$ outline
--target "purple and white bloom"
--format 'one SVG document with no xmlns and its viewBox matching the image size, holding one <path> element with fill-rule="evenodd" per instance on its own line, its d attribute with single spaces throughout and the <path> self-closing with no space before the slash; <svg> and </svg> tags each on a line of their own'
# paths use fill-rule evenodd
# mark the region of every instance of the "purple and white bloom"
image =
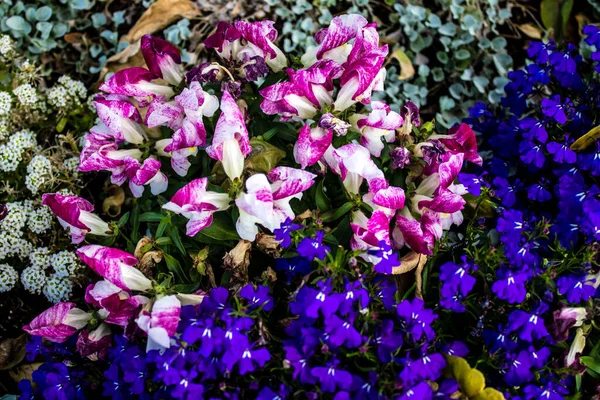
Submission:
<svg viewBox="0 0 600 400">
<path fill-rule="evenodd" d="M 162 349 L 170 347 L 170 339 L 175 335 L 180 318 L 181 304 L 176 295 L 169 295 L 156 300 L 152 305 L 151 311 L 144 310 L 136 320 L 138 327 L 148 335 L 147 351 L 154 349 Z"/>
<path fill-rule="evenodd" d="M 369 219 L 362 211 L 353 211 L 350 225 L 353 232 L 350 243 L 352 250 L 365 250 L 361 257 L 370 262 L 375 264 L 379 262 L 379 258 L 366 252 L 368 250 L 372 250 L 379 249 L 381 241 L 390 245 L 390 233 L 389 226 L 391 217 L 382 210 L 375 210 Z"/>
<path fill-rule="evenodd" d="M 142 305 L 146 304 L 151 300 L 146 297 L 141 295 L 132 295 L 128 290 L 124 290 L 117 286 L 107 280 L 102 280 L 88 286 L 85 293 L 85 301 L 90 304 L 98 308 L 98 315 L 107 323 L 127 327 L 139 310 Z"/>
<path fill-rule="evenodd" d="M 581 356 L 586 344 L 586 338 L 584 334 L 583 328 L 579 328 L 576 330 L 576 334 L 565 358 L 565 366 L 568 367 L 575 366 L 579 361 L 579 356 Z"/>
<path fill-rule="evenodd" d="M 128 143 L 137 144 L 143 143 L 147 136 L 141 125 L 142 121 L 141 117 L 136 107 L 131 103 L 127 97 L 118 95 L 107 95 L 109 96 L 98 95 L 94 102 L 98 116 L 104 125 L 112 134 L 115 139 L 127 141 Z"/>
<path fill-rule="evenodd" d="M 407 136 L 412 133 L 413 126 L 419 127 L 421 124 L 420 112 L 416 104 L 411 101 L 407 101 L 403 106 L 400 112 L 401 117 L 403 120 L 402 126 L 400 130 L 400 133 Z"/>
<path fill-rule="evenodd" d="M 364 17 L 358 14 L 347 14 L 333 18 L 329 26 L 316 33 L 315 40 L 319 45 L 315 48 L 309 48 L 306 53 L 302 56 L 301 61 L 305 67 L 311 66 L 318 60 L 326 59 L 333 60 L 341 64 L 345 63 L 352 48 L 349 42 L 356 38 L 358 32 L 364 28 L 368 23 Z"/>
<path fill-rule="evenodd" d="M 106 323 L 102 323 L 94 330 L 85 329 L 79 333 L 76 344 L 76 350 L 82 357 L 86 357 L 92 361 L 96 361 L 99 359 L 104 359 L 108 353 L 108 349 L 112 346 L 112 334 L 110 326 Z"/>
<path fill-rule="evenodd" d="M 351 143 L 334 149 L 331 145 L 324 154 L 324 158 L 327 164 L 335 173 L 341 177 L 345 188 L 350 193 L 359 194 L 359 190 L 363 180 L 367 180 L 370 192 L 374 193 L 389 186 L 382 171 L 376 165 L 371 158 L 368 150 L 364 147 L 360 145 Z"/>
<path fill-rule="evenodd" d="M 563 307 L 562 309 L 554 311 L 551 326 L 550 333 L 556 342 L 562 342 L 568 339 L 570 329 L 573 327 L 577 327 L 582 326 L 587 317 L 588 311 L 583 307 Z"/>
<path fill-rule="evenodd" d="M 257 223 L 272 231 L 279 228 L 288 218 L 293 220 L 295 215 L 289 204 L 292 198 L 301 198 L 303 192 L 312 186 L 316 175 L 302 170 L 286 167 L 277 167 L 268 174 L 268 178 L 263 174 L 255 174 L 246 181 L 246 193 L 242 193 L 236 200 L 240 215 L 236 224 L 237 232 L 242 239 L 253 241 L 258 233 Z M 273 184 L 268 184 L 270 179 Z"/>
<path fill-rule="evenodd" d="M 128 158 L 141 159 L 142 155 L 141 151 L 137 149 L 127 149 L 119 150 L 116 142 L 99 135 L 97 128 L 102 132 L 103 125 L 93 127 L 88 135 L 87 133 L 84 138 L 84 145 L 80 155 L 80 161 L 78 170 L 83 172 L 100 171 L 107 171 L 111 172 L 111 183 L 118 185 L 122 185 L 127 179 L 125 172 L 125 166 L 124 159 Z"/>
<path fill-rule="evenodd" d="M 172 143 L 173 139 L 162 139 L 155 142 L 155 149 L 160 156 L 169 157 L 171 158 L 171 166 L 176 173 L 180 176 L 186 176 L 191 164 L 188 158 L 194 156 L 198 153 L 198 147 L 189 147 L 171 151 L 164 150 Z"/>
<path fill-rule="evenodd" d="M 136 290 L 137 291 L 145 291 L 152 288 L 152 282 L 139 270 L 135 266 L 138 262 L 137 258 L 133 255 L 119 249 L 96 245 L 88 245 L 82 247 L 77 250 L 77 254 L 81 260 L 102 277 L 116 286 L 126 291 Z"/>
<path fill-rule="evenodd" d="M 72 243 L 77 244 L 82 242 L 88 233 L 101 236 L 110 236 L 110 229 L 108 224 L 92 212 L 94 208 L 90 202 L 78 196 L 64 196 L 58 193 L 53 194 L 44 194 L 42 197 L 42 204 L 48 206 L 57 217 L 62 227 L 68 229 L 72 237 Z"/>
<path fill-rule="evenodd" d="M 194 236 L 201 230 L 209 226 L 212 222 L 214 212 L 225 210 L 229 208 L 229 195 L 225 193 L 219 193 L 206 190 L 208 183 L 208 178 L 200 178 L 192 181 L 176 192 L 169 202 L 163 205 L 163 208 L 186 217 L 189 220 L 186 226 L 186 234 L 189 236 Z"/>
<path fill-rule="evenodd" d="M 206 150 L 207 154 L 212 158 L 221 161 L 224 169 L 228 177 L 232 180 L 241 177 L 244 167 L 244 160 L 251 150 L 248 133 L 243 113 L 231 95 L 228 91 L 224 91 L 221 101 L 221 114 L 217 122 L 212 143 Z"/>
<path fill-rule="evenodd" d="M 294 146 L 293 152 L 295 161 L 301 165 L 302 169 L 315 164 L 321 159 L 326 151 L 331 145 L 333 137 L 333 129 L 326 130 L 319 127 L 313 128 L 311 129 L 309 124 L 305 124 L 299 133 L 299 137 Z"/>
<path fill-rule="evenodd" d="M 337 111 L 343 111 L 357 102 L 368 104 L 370 103 L 372 91 L 382 91 L 386 74 L 386 70 L 382 67 L 388 52 L 388 46 L 386 45 L 379 47 L 379 37 L 376 27 L 376 23 L 366 25 L 363 29 L 358 30 L 354 44 L 345 64 L 343 73 L 340 82 L 341 88 L 334 103 L 334 109 Z"/>
<path fill-rule="evenodd" d="M 401 249 L 406 243 L 414 251 L 421 254 L 431 255 L 433 250 L 435 239 L 441 238 L 443 232 L 440 214 L 429 210 L 425 210 L 418 221 L 406 207 L 404 207 L 396 217 L 396 227 L 391 231 L 395 249 Z"/>
<path fill-rule="evenodd" d="M 144 189 L 144 185 L 149 185 L 153 195 L 157 195 L 167 190 L 168 183 L 168 179 L 166 175 L 160 171 L 161 166 L 161 162 L 154 158 L 147 158 L 142 164 L 137 160 L 133 158 L 127 158 L 122 161 L 124 161 L 125 173 L 130 180 L 129 183 L 129 187 L 134 197 L 138 198 L 142 196 Z"/>
<path fill-rule="evenodd" d="M 141 51 L 145 61 L 149 69 L 156 77 L 164 79 L 170 84 L 176 86 L 183 80 L 183 70 L 181 66 L 181 55 L 178 49 L 171 43 L 163 39 L 147 34 L 141 37 Z"/>
<path fill-rule="evenodd" d="M 371 102 L 372 111 L 367 115 L 355 114 L 349 118 L 354 128 L 361 133 L 361 144 L 368 149 L 373 156 L 379 157 L 384 146 L 381 139 L 384 138 L 387 143 L 392 143 L 395 139 L 395 130 L 399 128 L 403 122 L 402 117 L 391 109 L 387 104 L 379 101 Z"/>
<path fill-rule="evenodd" d="M 238 53 L 238 60 L 243 61 L 258 56 L 262 57 L 270 68 L 275 72 L 281 71 L 288 63 L 284 54 L 274 43 L 277 38 L 278 33 L 274 26 L 274 21 L 270 21 L 266 20 L 253 22 L 237 21 L 233 24 L 235 28 L 248 43 Z"/>
<path fill-rule="evenodd" d="M 333 130 L 337 136 L 342 136 L 346 135 L 347 131 L 351 126 L 351 124 L 336 117 L 330 113 L 325 113 L 321 118 L 318 123 L 318 127 L 328 130 Z"/>
<path fill-rule="evenodd" d="M 119 71 L 115 73 L 99 87 L 100 90 L 110 94 L 129 96 L 133 97 L 137 100 L 140 107 L 146 107 L 149 103 L 149 99 L 153 99 L 157 97 L 170 98 L 174 95 L 173 89 L 169 86 L 157 84 L 151 81 L 156 77 L 153 73 L 144 68 L 138 67 L 133 67 Z"/>
<path fill-rule="evenodd" d="M 75 307 L 75 303 L 69 302 L 62 302 L 56 304 L 43 312 L 22 328 L 24 331 L 33 336 L 41 336 L 50 341 L 58 343 L 62 343 L 79 330 L 85 327 L 92 316 L 92 312 L 88 313 Z"/>
<path fill-rule="evenodd" d="M 242 36 L 240 32 L 232 25 L 224 21 L 218 21 L 216 31 L 205 40 L 204 43 L 207 48 L 213 48 L 222 59 L 229 61 L 237 60 L 238 53 L 242 48 L 241 40 Z"/>
<path fill-rule="evenodd" d="M 280 114 L 282 120 L 311 118 L 326 105 L 331 105 L 333 101 L 332 97 L 334 88 L 333 81 L 341 76 L 342 72 L 341 66 L 332 60 L 324 60 L 316 63 L 307 69 L 296 71 L 292 69 L 287 69 L 289 81 L 277 83 L 264 89 L 259 92 L 264 98 L 261 104 L 261 108 L 266 115 Z"/>
</svg>

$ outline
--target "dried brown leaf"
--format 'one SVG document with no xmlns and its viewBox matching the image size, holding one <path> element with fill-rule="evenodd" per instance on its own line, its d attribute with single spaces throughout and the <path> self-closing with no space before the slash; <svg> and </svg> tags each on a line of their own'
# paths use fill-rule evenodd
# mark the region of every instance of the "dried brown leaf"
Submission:
<svg viewBox="0 0 600 400">
<path fill-rule="evenodd" d="M 0 370 L 10 369 L 21 362 L 24 358 L 26 354 L 26 350 L 25 345 L 26 345 L 27 335 L 23 334 L 17 338 L 6 339 L 0 342 Z"/>
<path fill-rule="evenodd" d="M 106 191 L 109 196 L 104 200 L 103 205 L 103 212 L 107 215 L 113 218 L 117 216 L 121 213 L 121 207 L 124 202 L 125 198 L 125 194 L 123 189 L 116 185 L 111 185 Z"/>
<path fill-rule="evenodd" d="M 538 40 L 542 40 L 542 32 L 540 28 L 530 23 L 524 23 L 526 24 L 516 25 L 518 29 L 530 38 Z"/>
<path fill-rule="evenodd" d="M 415 69 L 411 60 L 402 49 L 398 49 L 389 56 L 394 59 L 395 59 L 399 62 L 400 66 L 400 73 L 398 77 L 399 80 L 406 80 L 412 78 L 415 74 Z"/>
<path fill-rule="evenodd" d="M 401 265 L 392 269 L 392 274 L 402 274 L 411 271 L 420 265 L 421 267 L 427 262 L 427 256 L 412 251 L 400 259 Z"/>
<path fill-rule="evenodd" d="M 32 380 L 32 376 L 33 372 L 37 370 L 43 363 L 39 362 L 37 363 L 27 364 L 18 366 L 14 368 L 9 371 L 9 376 L 17 383 L 24 379 Z"/>
</svg>

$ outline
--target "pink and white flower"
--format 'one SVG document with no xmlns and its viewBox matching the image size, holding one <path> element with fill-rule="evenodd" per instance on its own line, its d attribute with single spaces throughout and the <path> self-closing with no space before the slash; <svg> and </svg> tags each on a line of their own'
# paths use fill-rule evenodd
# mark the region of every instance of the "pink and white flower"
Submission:
<svg viewBox="0 0 600 400">
<path fill-rule="evenodd" d="M 370 103 L 372 91 L 382 91 L 386 74 L 385 70 L 382 66 L 388 53 L 388 46 L 386 45 L 379 47 L 379 36 L 376 29 L 376 23 L 366 25 L 363 29 L 358 30 L 355 42 L 344 66 L 344 72 L 341 77 L 340 82 L 341 87 L 334 104 L 334 109 L 341 112 L 357 102 L 368 104 Z"/>
<path fill-rule="evenodd" d="M 261 104 L 261 108 L 265 114 L 280 114 L 282 120 L 311 118 L 326 105 L 331 105 L 333 101 L 332 97 L 334 88 L 333 81 L 341 76 L 342 70 L 341 66 L 332 60 L 324 60 L 316 63 L 307 69 L 296 71 L 292 69 L 287 70 L 289 81 L 275 84 L 260 91 L 264 99 Z"/>
<path fill-rule="evenodd" d="M 186 226 L 186 234 L 189 236 L 194 236 L 201 230 L 211 225 L 214 212 L 225 210 L 229 208 L 229 195 L 225 193 L 219 193 L 211 191 L 207 191 L 208 178 L 200 178 L 192 181 L 176 192 L 169 202 L 163 205 L 163 208 L 186 217 L 189 220 Z"/>
<path fill-rule="evenodd" d="M 181 65 L 181 55 L 178 49 L 171 43 L 163 39 L 147 34 L 141 37 L 141 52 L 149 69 L 156 77 L 164 79 L 170 84 L 176 86 L 183 80 L 183 71 Z"/>
<path fill-rule="evenodd" d="M 295 215 L 289 204 L 292 198 L 301 198 L 303 192 L 312 186 L 316 175 L 302 170 L 286 167 L 278 167 L 269 172 L 268 177 L 272 185 L 264 174 L 255 174 L 246 180 L 246 193 L 242 193 L 236 200 L 240 215 L 236 224 L 237 231 L 242 239 L 254 241 L 258 231 L 257 223 L 272 231 L 278 228 L 288 218 L 293 219 Z"/>
<path fill-rule="evenodd" d="M 319 127 L 313 128 L 311 129 L 309 124 L 305 124 L 299 133 L 299 136 L 294 146 L 293 152 L 295 161 L 301 165 L 304 170 L 307 166 L 311 166 L 318 162 L 323 156 L 332 143 L 333 135 L 333 129 L 326 130 Z"/>
<path fill-rule="evenodd" d="M 136 320 L 138 327 L 148 334 L 147 351 L 154 349 L 162 349 L 170 347 L 170 339 L 175 335 L 180 317 L 181 304 L 175 295 L 169 295 L 156 300 L 152 305 L 151 311 L 147 310 L 142 311 L 141 315 Z"/>
<path fill-rule="evenodd" d="M 333 130 L 337 136 L 342 136 L 346 135 L 348 130 L 351 126 L 351 124 L 336 117 L 332 113 L 327 113 L 322 115 L 322 116 L 318 123 L 318 127 L 328 130 Z"/>
<path fill-rule="evenodd" d="M 168 99 L 174 95 L 174 90 L 169 86 L 151 82 L 156 77 L 153 73 L 142 67 L 133 67 L 121 70 L 115 73 L 98 88 L 105 93 L 135 97 L 140 107 L 144 107 L 148 105 L 150 100 L 159 97 Z"/>
<path fill-rule="evenodd" d="M 448 150 L 451 154 L 464 154 L 464 159 L 478 165 L 482 165 L 482 159 L 477 150 L 477 140 L 474 131 L 467 124 L 463 123 L 450 129 L 447 135 L 432 135 L 429 139 L 435 139 L 440 141 Z"/>
<path fill-rule="evenodd" d="M 443 232 L 440 214 L 429 210 L 425 210 L 418 221 L 411 213 L 406 206 L 396 217 L 396 226 L 392 232 L 393 243 L 395 248 L 399 249 L 407 245 L 414 251 L 421 254 L 431 255 L 434 247 L 435 240 L 441 238 Z"/>
<path fill-rule="evenodd" d="M 317 48 L 311 48 L 302 56 L 301 60 L 304 66 L 308 66 L 312 65 L 319 60 L 326 59 L 333 60 L 341 64 L 345 63 L 353 46 L 349 43 L 357 37 L 359 31 L 363 29 L 369 22 L 363 16 L 356 14 L 347 14 L 333 18 L 329 26 L 320 31 L 315 35 L 315 39 L 318 44 Z"/>
<path fill-rule="evenodd" d="M 206 150 L 207 154 L 212 158 L 221 161 L 224 169 L 228 177 L 232 180 L 241 177 L 244 167 L 244 159 L 251 151 L 248 134 L 243 113 L 231 95 L 228 91 L 224 91 L 221 101 L 221 114 L 217 122 L 212 143 Z"/>
<path fill-rule="evenodd" d="M 361 144 L 368 149 L 373 156 L 379 157 L 384 147 L 382 138 L 388 143 L 392 143 L 395 139 L 395 130 L 399 128 L 403 122 L 402 117 L 397 113 L 391 110 L 387 104 L 379 101 L 373 101 L 371 104 L 372 110 L 368 115 L 354 114 L 350 119 L 355 129 L 361 133 Z"/>
<path fill-rule="evenodd" d="M 57 217 L 62 227 L 68 229 L 72 237 L 72 243 L 76 244 L 82 242 L 88 233 L 101 236 L 111 236 L 109 225 L 96 215 L 91 212 L 95 209 L 89 201 L 77 196 L 64 196 L 58 193 L 53 194 L 44 194 L 42 197 L 42 204 L 48 206 Z"/>
<path fill-rule="evenodd" d="M 136 107 L 131 103 L 127 97 L 116 95 L 107 95 L 109 96 L 98 95 L 94 102 L 98 116 L 106 128 L 112 133 L 115 138 L 123 140 L 133 144 L 141 144 L 147 137 L 145 132 L 141 125 L 142 121 L 141 117 Z"/>
<path fill-rule="evenodd" d="M 168 183 L 168 179 L 166 175 L 160 171 L 161 166 L 161 162 L 154 158 L 147 158 L 141 165 L 138 160 L 129 157 L 124 159 L 125 173 L 129 179 L 129 187 L 134 197 L 138 198 L 142 196 L 145 185 L 149 185 L 153 195 L 157 195 L 167 190 Z"/>
<path fill-rule="evenodd" d="M 121 288 L 106 280 L 101 280 L 87 287 L 85 295 L 85 301 L 100 309 L 97 314 L 107 323 L 127 327 L 132 320 L 138 313 L 142 305 L 146 304 L 150 301 L 147 297 L 139 295 L 132 296 L 130 292 Z"/>
<path fill-rule="evenodd" d="M 77 249 L 77 254 L 81 260 L 102 277 L 116 286 L 126 291 L 146 291 L 152 288 L 152 282 L 139 270 L 135 266 L 138 262 L 137 258 L 131 254 L 119 249 L 96 245 L 87 245 Z"/>
<path fill-rule="evenodd" d="M 246 46 L 238 52 L 238 57 L 243 60 L 257 56 L 263 57 L 267 64 L 274 72 L 278 72 L 288 65 L 287 60 L 283 53 L 274 43 L 277 38 L 278 33 L 274 26 L 274 21 L 257 21 L 255 22 L 237 21 L 233 25 L 241 35 L 247 42 Z"/>
<path fill-rule="evenodd" d="M 41 336 L 50 341 L 58 343 L 62 343 L 79 330 L 85 327 L 92 316 L 92 313 L 88 313 L 76 307 L 75 303 L 69 302 L 61 302 L 49 308 L 36 317 L 27 325 L 23 326 L 24 331 L 33 336 Z"/>
<path fill-rule="evenodd" d="M 92 361 L 96 361 L 99 359 L 105 359 L 108 353 L 108 351 L 112 343 L 112 333 L 110 327 L 105 323 L 101 323 L 97 328 L 91 331 L 89 329 L 85 329 L 80 332 L 75 346 L 76 350 L 82 357 L 86 357 Z"/>
<path fill-rule="evenodd" d="M 329 167 L 342 178 L 344 186 L 349 193 L 360 194 L 359 190 L 363 180 L 367 180 L 369 187 L 369 191 L 374 193 L 389 186 L 382 171 L 377 167 L 371 158 L 368 150 L 364 146 L 352 143 L 339 147 L 337 150 L 330 146 L 324 155 L 324 159 Z"/>
<path fill-rule="evenodd" d="M 237 60 L 239 52 L 242 48 L 241 40 L 242 36 L 240 32 L 232 25 L 224 21 L 219 21 L 217 24 L 217 28 L 214 34 L 210 35 L 204 42 L 206 48 L 211 48 L 215 50 L 219 56 L 225 60 L 230 61 Z"/>
</svg>

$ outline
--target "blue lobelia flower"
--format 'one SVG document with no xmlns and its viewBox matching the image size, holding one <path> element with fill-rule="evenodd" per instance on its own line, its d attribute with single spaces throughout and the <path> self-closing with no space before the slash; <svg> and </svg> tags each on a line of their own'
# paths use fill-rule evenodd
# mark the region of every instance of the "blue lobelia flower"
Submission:
<svg viewBox="0 0 600 400">
<path fill-rule="evenodd" d="M 322 244 L 322 242 L 324 235 L 324 231 L 317 231 L 315 237 L 316 238 L 305 238 L 298 244 L 297 248 L 297 252 L 303 257 L 311 261 L 315 259 L 323 260 L 331 249 L 327 246 Z"/>
<path fill-rule="evenodd" d="M 519 338 L 527 342 L 548 337 L 549 335 L 544 324 L 543 314 L 549 309 L 548 305 L 541 301 L 532 311 L 531 313 L 521 310 L 515 310 L 511 312 L 508 317 L 508 321 L 507 332 L 516 332 Z"/>
<path fill-rule="evenodd" d="M 304 228 L 303 224 L 293 224 L 291 219 L 289 217 L 281 224 L 280 228 L 275 229 L 273 232 L 277 241 L 280 241 L 280 246 L 284 248 L 290 247 L 291 243 L 291 232 Z"/>
</svg>

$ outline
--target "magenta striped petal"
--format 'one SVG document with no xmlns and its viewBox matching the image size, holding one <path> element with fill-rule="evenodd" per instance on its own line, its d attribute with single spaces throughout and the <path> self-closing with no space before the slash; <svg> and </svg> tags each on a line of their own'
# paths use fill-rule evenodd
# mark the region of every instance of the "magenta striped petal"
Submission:
<svg viewBox="0 0 600 400">
<path fill-rule="evenodd" d="M 451 154 L 447 161 L 440 163 L 438 171 L 440 179 L 440 188 L 448 188 L 457 178 L 462 168 L 464 158 L 464 154 L 460 153 L 456 154 Z"/>
<path fill-rule="evenodd" d="M 74 227 L 81 229 L 87 229 L 89 228 L 80 222 L 80 215 L 81 211 L 85 211 L 92 212 L 94 209 L 93 205 L 88 201 L 80 197 L 74 196 L 64 196 L 58 193 L 50 194 L 47 193 L 42 195 L 42 204 L 48 206 L 57 217 Z"/>
<path fill-rule="evenodd" d="M 126 291 L 133 290 L 143 291 L 151 289 L 152 285 L 151 281 L 142 274 L 143 273 L 134 267 L 138 262 L 136 257 L 119 249 L 96 245 L 86 245 L 77 250 L 77 254 L 81 260 L 89 266 L 93 270 L 104 278 L 118 287 Z"/>
<path fill-rule="evenodd" d="M 478 165 L 482 165 L 482 159 L 477 150 L 477 140 L 474 132 L 467 124 L 463 123 L 449 130 L 448 135 L 453 138 L 447 139 L 441 138 L 440 140 L 443 144 L 454 153 L 464 153 L 464 159 L 472 162 Z"/>
<path fill-rule="evenodd" d="M 377 191 L 374 195 L 372 199 L 373 203 L 382 207 L 394 210 L 399 210 L 404 207 L 405 199 L 405 194 L 403 189 L 398 187 L 390 186 L 390 187 Z"/>
<path fill-rule="evenodd" d="M 272 196 L 274 201 L 291 197 L 303 192 L 308 189 L 314 184 L 315 174 L 302 170 L 293 168 L 280 166 L 275 168 L 269 172 L 268 177 L 272 183 Z"/>
<path fill-rule="evenodd" d="M 179 150 L 186 148 L 202 146 L 206 146 L 206 131 L 201 121 L 194 124 L 187 119 L 185 119 L 181 127 L 174 132 L 171 143 L 165 147 L 165 151 L 169 152 Z"/>
<path fill-rule="evenodd" d="M 272 44 L 277 38 L 277 31 L 274 27 L 274 21 L 259 21 L 255 22 L 235 21 L 234 26 L 244 39 L 258 47 L 260 49 L 271 58 L 275 58 L 277 55 L 273 49 Z"/>
<path fill-rule="evenodd" d="M 453 213 L 459 211 L 463 209 L 466 202 L 461 196 L 450 191 L 451 190 L 444 189 L 435 196 L 433 200 L 425 200 L 419 201 L 418 205 L 419 209 L 426 208 L 436 212 L 445 213 Z"/>
<path fill-rule="evenodd" d="M 141 51 L 147 66 L 152 73 L 156 76 L 162 78 L 175 85 L 179 83 L 183 77 L 181 71 L 179 71 L 178 64 L 181 64 L 181 55 L 178 49 L 174 45 L 163 39 L 147 34 L 141 37 Z"/>
<path fill-rule="evenodd" d="M 242 36 L 240 32 L 232 25 L 224 21 L 219 21 L 217 24 L 217 28 L 215 33 L 209 36 L 204 42 L 205 46 L 208 48 L 212 48 L 217 49 L 220 55 L 225 50 L 224 48 L 227 42 L 232 42 L 241 38 Z"/>
<path fill-rule="evenodd" d="M 149 82 L 156 77 L 153 73 L 144 68 L 138 67 L 133 67 L 118 71 L 102 84 L 100 85 L 99 89 L 107 93 L 138 97 L 154 96 L 154 93 L 144 90 L 139 84 L 143 82 Z"/>
<path fill-rule="evenodd" d="M 131 143 L 142 143 L 145 138 L 145 133 L 139 124 L 143 121 L 136 107 L 128 101 L 120 99 L 115 99 L 110 96 L 98 96 L 94 102 L 98 116 L 103 123 L 115 137 L 122 138 Z"/>
<path fill-rule="evenodd" d="M 307 124 L 301 129 L 293 151 L 296 162 L 300 164 L 302 168 L 313 165 L 319 161 L 323 156 L 328 148 L 331 144 L 333 137 L 333 130 L 325 130 L 321 128 L 312 128 Z"/>
<path fill-rule="evenodd" d="M 357 14 L 348 14 L 333 18 L 333 19 L 328 27 L 318 32 L 315 36 L 317 43 L 319 43 L 319 47 L 317 51 L 317 58 L 320 59 L 329 51 L 339 47 L 347 43 L 352 39 L 356 37 L 357 33 L 369 22 L 365 18 Z"/>
<path fill-rule="evenodd" d="M 148 342 L 147 351 L 156 348 L 166 348 L 170 347 L 170 339 L 175 335 L 180 317 L 181 304 L 174 294 L 169 296 L 165 296 L 155 301 L 152 307 L 151 313 L 146 313 L 137 318 L 136 322 L 140 329 L 147 333 L 149 338 Z"/>
<path fill-rule="evenodd" d="M 148 127 L 153 128 L 159 126 L 167 126 L 173 129 L 177 129 L 181 126 L 183 118 L 183 108 L 174 102 L 166 102 L 160 98 L 155 98 L 151 103 L 147 111 L 144 122 Z"/>
<path fill-rule="evenodd" d="M 85 325 L 86 317 L 88 320 L 91 316 L 81 310 L 77 309 L 75 303 L 69 302 L 61 302 L 49 308 L 36 317 L 27 325 L 22 328 L 24 331 L 33 336 L 40 336 L 53 342 L 59 343 L 63 343 Z"/>
<path fill-rule="evenodd" d="M 212 143 L 206 150 L 207 154 L 212 158 L 223 162 L 223 143 L 228 140 L 234 139 L 238 142 L 241 152 L 244 157 L 250 153 L 251 149 L 248 133 L 246 126 L 244 117 L 239 107 L 231 95 L 228 91 L 224 91 L 221 101 L 221 113 L 216 125 Z"/>
</svg>

